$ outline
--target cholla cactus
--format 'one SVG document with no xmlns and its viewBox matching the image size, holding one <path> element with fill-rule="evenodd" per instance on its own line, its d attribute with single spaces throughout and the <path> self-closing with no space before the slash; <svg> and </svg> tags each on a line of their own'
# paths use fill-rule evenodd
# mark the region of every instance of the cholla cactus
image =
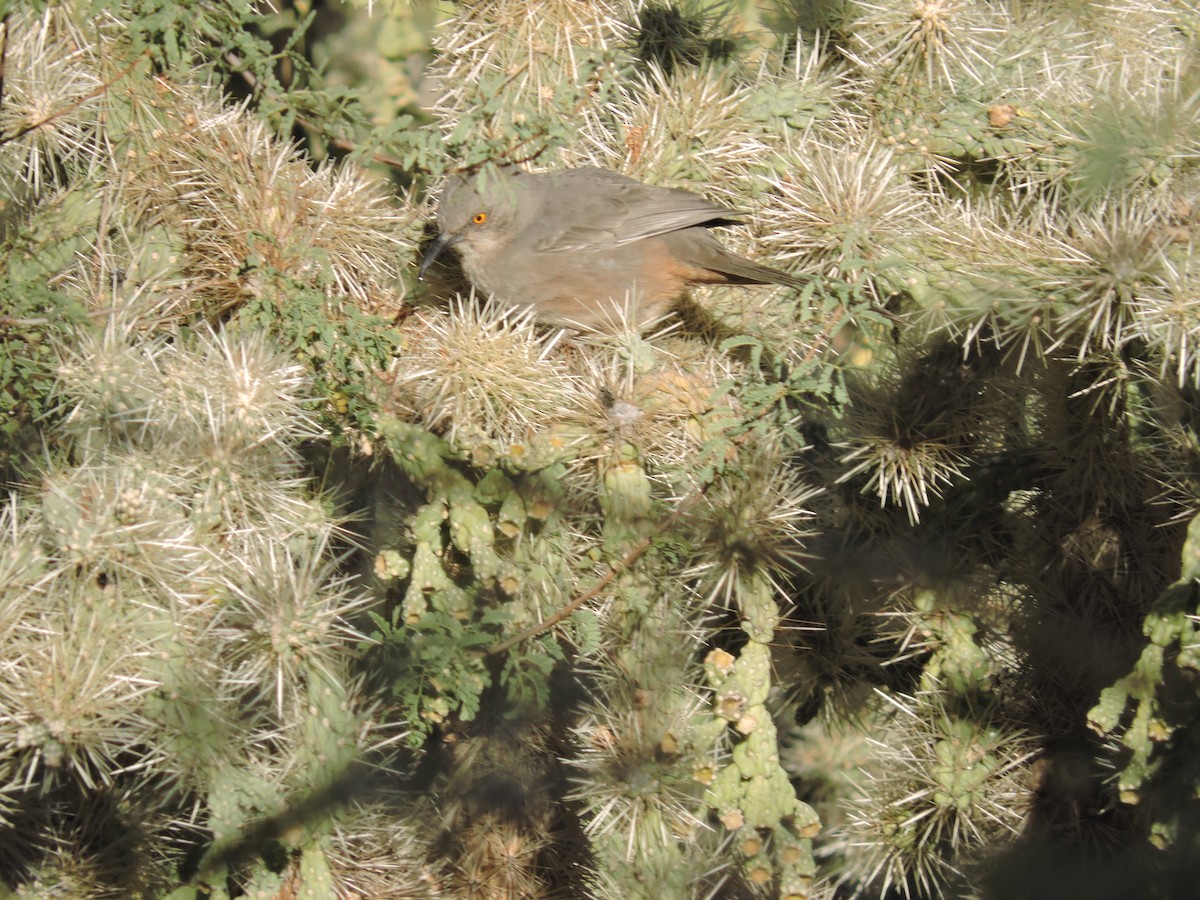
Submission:
<svg viewBox="0 0 1200 900">
<path fill-rule="evenodd" d="M 880 738 L 868 738 L 869 754 L 860 788 L 845 827 L 847 871 L 841 876 L 861 892 L 895 890 L 905 897 L 938 895 L 951 892 L 981 852 L 997 853 L 1017 839 L 1031 798 L 1022 770 L 1035 754 L 1021 735 L 1002 731 L 968 713 L 962 717 L 937 709 L 922 708 L 921 698 L 894 697 L 895 713 L 879 728 Z"/>
<path fill-rule="evenodd" d="M 1102 4 L 892 0 L 788 7 L 760 20 L 749 4 L 459 3 L 432 33 L 426 110 L 396 114 L 376 86 L 361 103 L 339 87 L 367 67 L 395 85 L 399 54 L 418 53 L 413 14 L 366 9 L 303 34 L 285 17 L 252 22 L 225 4 L 97 10 L 65 1 L 3 15 L 0 176 L 4 215 L 0 318 L 0 459 L 11 492 L 0 514 L 0 880 L 19 897 L 616 897 L 1017 896 L 1033 892 L 1047 854 L 1168 896 L 1149 876 L 1186 851 L 1195 778 L 1194 544 L 1182 532 L 1198 510 L 1196 234 L 1200 155 L 1195 3 L 1131 0 Z M 414 296 L 414 258 L 442 173 L 487 163 L 602 166 L 657 184 L 685 187 L 750 214 L 725 235 L 738 250 L 814 276 L 805 290 L 709 288 L 640 333 L 615 311 L 608 334 L 561 334 L 482 295 Z M 338 40 L 376 32 L 380 45 L 339 67 Z M 373 158 L 397 169 L 398 193 L 360 164 Z"/>
<path fill-rule="evenodd" d="M 329 546 L 339 530 L 297 477 L 296 441 L 320 434 L 306 408 L 309 386 L 298 365 L 280 357 L 263 339 L 208 335 L 139 339 L 129 324 L 116 318 L 100 336 L 79 335 L 76 348 L 63 348 L 58 397 L 63 413 L 60 435 L 74 455 L 45 462 L 38 491 L 8 506 L 5 557 L 5 768 L 12 778 L 11 864 L 34 859 L 42 842 L 71 844 L 79 820 L 103 813 L 109 792 L 143 791 L 141 803 L 120 815 L 146 817 L 142 844 L 127 849 L 141 859 L 111 887 L 160 891 L 170 871 L 149 858 L 150 843 L 160 839 L 149 821 L 170 816 L 231 841 L 252 810 L 273 813 L 342 776 L 366 735 L 346 665 L 356 636 L 346 618 L 360 601 L 332 574 Z M 101 867 L 115 849 L 98 836 Z M 39 815 L 39 796 L 59 798 Z M 17 826 L 26 816 L 39 823 L 35 830 Z"/>
</svg>

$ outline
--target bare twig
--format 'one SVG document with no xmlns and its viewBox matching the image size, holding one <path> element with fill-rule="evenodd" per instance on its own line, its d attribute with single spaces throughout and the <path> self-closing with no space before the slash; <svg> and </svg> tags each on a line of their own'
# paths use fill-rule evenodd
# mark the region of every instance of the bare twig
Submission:
<svg viewBox="0 0 1200 900">
<path fill-rule="evenodd" d="M 703 486 L 684 498 L 676 508 L 655 526 L 652 534 L 644 537 L 625 553 L 619 561 L 610 566 L 592 587 L 573 598 L 570 602 L 539 623 L 498 642 L 487 650 L 487 655 L 497 655 L 533 637 L 546 632 L 581 608 L 585 603 L 594 598 L 618 575 L 632 567 L 644 554 L 653 542 L 654 537 L 666 531 L 678 521 L 705 493 L 707 486 Z"/>
<path fill-rule="evenodd" d="M 297 116 L 296 122 L 313 133 L 319 135 L 333 147 L 352 154 L 360 149 L 356 144 L 347 139 L 331 135 L 322 127 L 303 116 Z M 261 85 L 254 73 L 245 68 L 245 63 L 235 52 L 227 51 L 224 57 L 229 64 L 254 92 L 261 93 Z M 402 160 L 380 153 L 372 153 L 369 159 L 379 164 L 403 170 L 406 166 Z"/>
<path fill-rule="evenodd" d="M 654 527 L 652 534 L 641 539 L 618 561 L 609 567 L 594 585 L 573 598 L 570 602 L 536 625 L 531 626 L 492 645 L 485 653 L 490 656 L 498 655 L 527 640 L 546 632 L 570 616 L 590 600 L 594 598 L 622 572 L 628 570 L 642 557 L 652 544 L 654 537 L 668 530 L 702 498 L 709 485 L 705 484 L 683 499 L 677 507 Z M 825 322 L 820 338 L 814 341 L 803 361 L 810 361 L 824 347 L 828 346 L 834 332 L 844 316 L 844 310 L 840 310 Z M 745 422 L 747 426 L 766 417 L 786 397 L 786 388 L 781 384 L 776 396 Z M 743 445 L 751 432 L 747 430 L 733 439 L 733 443 Z"/>
<path fill-rule="evenodd" d="M 26 125 L 11 134 L 0 136 L 0 145 L 13 141 L 66 115 L 78 108 L 87 102 L 106 93 L 110 88 L 130 74 L 142 61 L 148 54 L 149 50 L 140 54 L 123 70 L 110 81 L 103 83 L 92 91 L 61 108 L 53 111 L 41 119 Z"/>
<path fill-rule="evenodd" d="M 570 616 L 587 602 L 597 596 L 619 573 L 628 569 L 644 554 L 652 542 L 652 536 L 647 536 L 642 539 L 622 557 L 619 562 L 609 567 L 598 581 L 589 589 L 576 596 L 569 603 L 541 622 L 498 642 L 488 649 L 487 655 L 497 655 L 529 639 L 547 631 Z"/>
<path fill-rule="evenodd" d="M 11 12 L 6 12 L 0 22 L 0 26 L 3 30 L 3 37 L 0 41 L 0 106 L 3 105 L 6 70 L 7 54 Z"/>
</svg>

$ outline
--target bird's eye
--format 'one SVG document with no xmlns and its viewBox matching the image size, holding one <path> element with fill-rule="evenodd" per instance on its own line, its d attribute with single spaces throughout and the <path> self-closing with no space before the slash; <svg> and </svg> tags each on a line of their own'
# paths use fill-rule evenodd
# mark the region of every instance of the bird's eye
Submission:
<svg viewBox="0 0 1200 900">
<path fill-rule="evenodd" d="M 472 222 L 477 225 L 483 225 L 487 220 L 487 216 L 486 212 L 477 212 L 472 218 Z"/>
</svg>

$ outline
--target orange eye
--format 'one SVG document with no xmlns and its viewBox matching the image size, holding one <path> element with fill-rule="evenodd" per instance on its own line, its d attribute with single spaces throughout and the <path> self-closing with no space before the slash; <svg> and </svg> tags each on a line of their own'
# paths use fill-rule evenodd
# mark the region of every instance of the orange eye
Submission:
<svg viewBox="0 0 1200 900">
<path fill-rule="evenodd" d="M 487 219 L 487 215 L 486 212 L 477 212 L 472 218 L 472 222 L 477 225 L 481 225 L 485 223 Z"/>
</svg>

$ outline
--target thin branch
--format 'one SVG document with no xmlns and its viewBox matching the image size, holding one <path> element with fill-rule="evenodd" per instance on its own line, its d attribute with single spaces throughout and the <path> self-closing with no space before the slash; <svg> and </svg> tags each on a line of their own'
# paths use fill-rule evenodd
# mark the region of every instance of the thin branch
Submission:
<svg viewBox="0 0 1200 900">
<path fill-rule="evenodd" d="M 667 516 L 655 525 L 652 534 L 641 539 L 618 561 L 609 567 L 592 587 L 578 595 L 544 620 L 494 644 L 485 653 L 489 656 L 498 655 L 525 641 L 548 631 L 598 595 L 616 576 L 632 567 L 650 547 L 654 537 L 667 531 L 689 510 L 694 506 L 707 491 L 709 484 L 705 484 L 691 493 Z M 733 439 L 733 443 L 743 445 L 750 435 L 749 426 L 767 416 L 787 395 L 786 388 L 781 384 L 775 397 L 756 411 L 755 415 L 744 422 L 748 429 Z M 803 361 L 809 361 L 824 347 L 828 346 L 834 331 L 844 316 L 843 308 L 827 319 L 820 338 L 815 341 Z"/>
<path fill-rule="evenodd" d="M 573 599 L 569 603 L 541 622 L 498 642 L 487 650 L 487 655 L 498 655 L 515 646 L 550 629 L 570 616 L 587 602 L 595 597 L 620 573 L 631 567 L 645 552 L 652 542 L 652 536 L 647 536 L 642 539 L 615 564 L 609 567 L 596 584 Z"/>
<path fill-rule="evenodd" d="M 143 60 L 148 55 L 149 51 L 145 51 L 140 54 L 123 70 L 110 81 L 103 83 L 94 90 L 63 107 L 48 114 L 40 120 L 29 124 L 8 135 L 0 136 L 0 145 L 13 141 L 66 115 L 93 99 L 104 94 L 114 85 L 129 75 Z"/>
<path fill-rule="evenodd" d="M 497 655 L 533 637 L 546 632 L 581 608 L 585 603 L 594 598 L 618 575 L 632 567 L 645 553 L 653 542 L 654 537 L 668 530 L 695 504 L 706 491 L 707 485 L 696 490 L 682 501 L 670 514 L 656 524 L 651 535 L 644 537 L 625 553 L 620 560 L 610 566 L 593 586 L 580 594 L 543 621 L 496 643 L 485 652 L 487 656 Z"/>
<path fill-rule="evenodd" d="M 574 120 L 581 114 L 595 94 L 599 92 L 602 79 L 602 69 L 606 67 L 602 65 L 597 67 L 585 85 L 581 96 L 574 109 L 568 117 L 569 120 Z M 544 144 L 531 154 L 516 159 L 512 158 L 519 148 L 535 139 L 546 135 L 530 135 L 510 147 L 504 154 L 510 165 L 521 165 L 536 159 L 549 148 L 549 144 Z"/>
<path fill-rule="evenodd" d="M 3 30 L 3 37 L 0 43 L 0 106 L 3 106 L 7 56 L 8 42 L 10 30 L 10 20 L 11 12 L 6 12 L 0 22 L 0 26 Z"/>
<path fill-rule="evenodd" d="M 348 153 L 357 152 L 361 148 L 348 139 L 329 134 L 325 129 L 304 116 L 297 115 L 295 121 L 311 132 L 320 136 L 331 146 Z M 244 61 L 234 51 L 227 51 L 224 57 L 226 61 L 254 92 L 259 94 L 263 92 L 260 81 L 245 65 Z M 369 156 L 372 161 L 385 166 L 402 170 L 406 168 L 404 161 L 375 151 Z"/>
</svg>

